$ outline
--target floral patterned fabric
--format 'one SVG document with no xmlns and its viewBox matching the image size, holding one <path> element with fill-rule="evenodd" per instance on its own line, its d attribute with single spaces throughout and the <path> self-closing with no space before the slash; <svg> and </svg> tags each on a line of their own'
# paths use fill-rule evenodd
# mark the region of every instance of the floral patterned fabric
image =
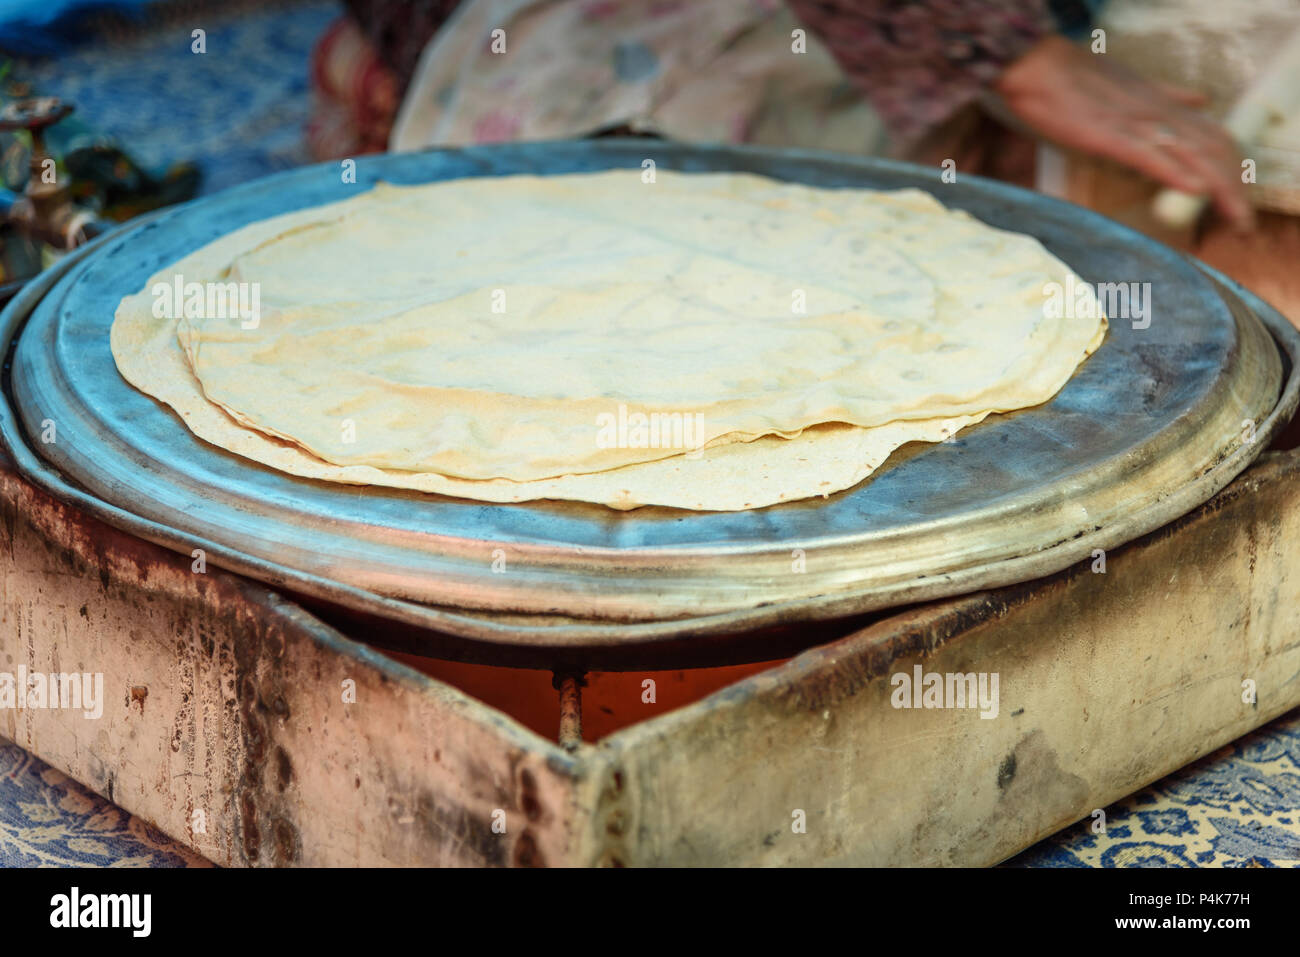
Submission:
<svg viewBox="0 0 1300 957">
<path fill-rule="evenodd" d="M 788 0 L 796 16 L 822 38 L 848 77 L 859 86 L 888 126 L 897 146 L 911 144 L 978 97 L 988 84 L 1039 40 L 1055 31 L 1056 24 L 1044 0 Z"/>
<path fill-rule="evenodd" d="M 609 107 L 609 92 L 655 80 L 650 91 L 621 99 L 625 115 L 604 115 L 589 127 L 619 123 L 650 125 L 655 96 L 689 87 L 701 109 L 732 108 L 731 122 L 721 130 L 730 140 L 743 140 L 761 101 L 753 97 L 749 113 L 734 113 L 737 103 L 712 96 L 727 50 L 751 31 L 765 30 L 768 73 L 750 71 L 759 82 L 780 82 L 789 65 L 792 28 L 805 27 L 837 62 L 838 98 L 852 91 L 868 100 L 891 134 L 896 151 L 902 150 L 971 102 L 1010 63 L 1059 26 L 1048 0 L 788 0 L 780 11 L 775 0 L 711 0 L 706 4 L 672 0 L 549 0 L 512 3 L 493 0 L 427 0 L 405 5 L 379 0 L 347 0 L 352 15 L 405 90 L 410 85 L 420 47 L 432 39 L 441 49 L 424 57 L 408 113 L 432 112 L 429 95 L 436 97 L 443 117 L 454 98 L 460 111 L 471 109 L 459 85 L 467 82 L 493 115 L 510 119 L 480 123 L 477 141 L 518 132 L 525 110 L 543 114 L 566 110 L 566 100 L 579 94 Z M 559 36 L 565 42 L 548 44 L 547 56 L 538 60 L 474 57 L 474 78 L 463 75 L 467 50 L 485 46 L 487 31 L 498 27 L 535 44 Z M 569 129 L 552 131 L 559 135 L 575 135 L 582 116 L 565 116 Z M 444 129 L 442 142 L 467 142 L 455 129 Z M 496 74 L 499 83 L 476 83 L 484 69 Z M 513 91 L 526 80 L 529 94 L 521 103 Z M 1079 18 L 1080 3 L 1069 7 L 1072 27 Z M 709 83 L 688 71 L 709 73 Z M 455 43 L 438 32 L 457 33 Z M 555 79 L 548 88 L 538 75 Z M 431 89 L 430 74 L 440 81 Z"/>
<path fill-rule="evenodd" d="M 798 22 L 780 0 L 711 0 L 707 4 L 680 0 L 464 0 L 427 45 L 399 111 L 388 146 L 397 152 L 433 146 L 580 137 L 612 129 L 649 133 L 690 142 L 746 142 L 876 153 L 886 146 L 881 122 L 814 34 L 793 38 Z"/>
<path fill-rule="evenodd" d="M 15 745 L 0 738 L 0 867 L 207 867 L 212 865 L 148 824 L 99 797 Z"/>
</svg>

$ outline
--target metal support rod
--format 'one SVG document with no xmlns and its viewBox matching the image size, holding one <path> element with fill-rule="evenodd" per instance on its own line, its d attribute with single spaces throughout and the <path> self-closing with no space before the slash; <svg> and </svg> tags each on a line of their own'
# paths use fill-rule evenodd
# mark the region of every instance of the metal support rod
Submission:
<svg viewBox="0 0 1300 957">
<path fill-rule="evenodd" d="M 582 743 L 582 710 L 581 689 L 585 682 L 583 674 L 566 674 L 554 673 L 553 684 L 559 691 L 559 701 L 560 709 L 558 742 L 566 750 L 575 752 Z"/>
</svg>

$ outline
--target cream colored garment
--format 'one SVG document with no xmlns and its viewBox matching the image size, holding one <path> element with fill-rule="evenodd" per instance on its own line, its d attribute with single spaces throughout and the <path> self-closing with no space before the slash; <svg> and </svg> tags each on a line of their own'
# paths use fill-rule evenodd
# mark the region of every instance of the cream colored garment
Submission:
<svg viewBox="0 0 1300 957">
<path fill-rule="evenodd" d="M 579 0 L 463 0 L 425 48 L 396 118 L 389 144 L 392 151 L 493 142 L 581 137 L 599 130 L 623 126 L 687 142 L 739 142 L 873 154 L 885 151 L 886 135 L 883 124 L 816 35 L 803 27 L 780 0 L 712 0 L 688 3 L 636 0 L 585 3 Z"/>
<path fill-rule="evenodd" d="M 1031 238 L 992 229 L 918 191 L 821 190 L 744 174 L 659 174 L 647 184 L 638 169 L 595 174 L 467 180 L 416 187 L 382 187 L 354 199 L 253 224 L 189 256 L 121 304 L 113 330 L 113 352 L 126 379 L 177 408 L 197 435 L 296 475 L 415 488 L 495 501 L 569 497 L 624 507 L 655 503 L 702 509 L 737 509 L 832 492 L 855 484 L 907 440 L 936 441 L 990 413 L 1041 403 L 1054 394 L 1105 333 L 1103 318 L 1046 318 L 1043 284 L 1069 281 L 1069 270 Z M 258 283 L 263 313 L 257 329 L 243 329 L 238 318 L 156 318 L 150 288 L 180 273 L 186 280 Z M 600 423 L 626 411 L 685 416 L 699 424 L 688 445 L 713 444 L 693 459 L 684 447 L 602 442 Z"/>
</svg>

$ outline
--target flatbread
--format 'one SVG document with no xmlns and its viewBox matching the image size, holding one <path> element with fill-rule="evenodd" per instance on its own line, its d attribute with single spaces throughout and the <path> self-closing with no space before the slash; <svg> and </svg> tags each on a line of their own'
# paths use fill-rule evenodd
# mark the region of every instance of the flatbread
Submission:
<svg viewBox="0 0 1300 957">
<path fill-rule="evenodd" d="M 741 174 L 658 174 L 656 184 L 642 184 L 639 170 L 459 181 L 416 187 L 381 187 L 356 198 L 253 224 L 224 237 L 156 275 L 140 294 L 122 300 L 112 331 L 113 353 L 127 381 L 173 406 L 196 434 L 231 451 L 294 474 L 340 482 L 387 485 L 490 501 L 571 498 L 625 508 L 654 503 L 703 510 L 734 510 L 838 491 L 859 482 L 905 442 L 939 440 L 993 413 L 1048 400 L 1105 335 L 1100 309 L 1054 318 L 1044 314 L 1044 282 L 1068 282 L 1070 270 L 1028 237 L 993 229 L 916 191 L 822 190 Z M 154 316 L 152 287 L 179 274 L 187 281 L 259 282 L 263 315 L 256 330 L 242 329 L 239 318 Z M 682 447 L 602 446 L 595 441 L 596 417 L 623 405 L 635 411 L 699 415 L 694 455 Z M 491 313 L 492 290 L 506 290 L 506 313 Z M 808 311 L 791 309 L 797 291 Z M 352 421 L 353 441 L 339 426 Z"/>
</svg>

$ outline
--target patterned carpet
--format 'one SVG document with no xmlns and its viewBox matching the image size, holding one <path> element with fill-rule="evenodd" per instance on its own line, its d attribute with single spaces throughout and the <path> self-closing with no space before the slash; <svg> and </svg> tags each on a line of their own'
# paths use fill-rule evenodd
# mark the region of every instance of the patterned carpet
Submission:
<svg viewBox="0 0 1300 957">
<path fill-rule="evenodd" d="M 109 45 L 79 47 L 54 58 L 18 64 L 14 72 L 39 90 L 76 101 L 83 120 L 111 135 L 145 164 L 159 168 L 178 160 L 196 160 L 204 171 L 203 193 L 305 162 L 302 132 L 309 110 L 307 68 L 309 48 L 339 10 L 338 3 L 316 0 L 205 14 Z M 1007 862 L 1014 867 L 1300 866 L 1300 710 L 1108 809 L 1106 834 L 1093 834 L 1089 818 Z M 203 862 L 152 828 L 77 785 L 12 744 L 0 743 L 0 865 L 206 866 Z M 207 30 L 207 54 L 191 54 L 188 38 L 193 25 Z"/>
<path fill-rule="evenodd" d="M 0 867 L 74 866 L 83 867 L 206 867 L 212 864 L 179 845 L 153 827 L 99 797 L 15 745 L 0 739 Z"/>
</svg>

